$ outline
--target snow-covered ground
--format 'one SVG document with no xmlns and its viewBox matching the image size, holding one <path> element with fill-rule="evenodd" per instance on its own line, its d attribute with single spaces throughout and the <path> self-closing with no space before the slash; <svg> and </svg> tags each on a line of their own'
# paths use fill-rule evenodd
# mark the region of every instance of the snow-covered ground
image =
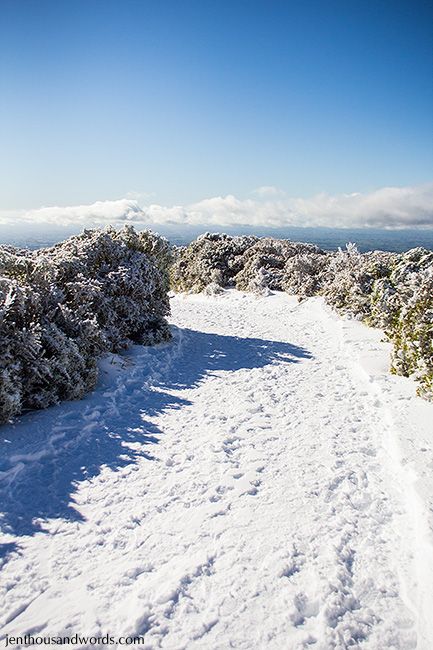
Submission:
<svg viewBox="0 0 433 650">
<path fill-rule="evenodd" d="M 351 648 L 425 650 L 433 649 L 433 406 L 416 397 L 414 382 L 387 373 L 389 348 L 378 331 L 336 317 L 317 297 L 301 303 L 283 293 L 260 298 L 228 290 L 221 297 L 179 296 L 172 299 L 174 341 L 152 348 L 135 347 L 122 357 L 105 359 L 99 388 L 85 399 L 22 417 L 18 422 L 1 428 L 2 592 L 1 635 L 144 635 L 146 648 L 225 650 L 229 648 L 287 650 L 312 647 L 322 650 Z"/>
</svg>

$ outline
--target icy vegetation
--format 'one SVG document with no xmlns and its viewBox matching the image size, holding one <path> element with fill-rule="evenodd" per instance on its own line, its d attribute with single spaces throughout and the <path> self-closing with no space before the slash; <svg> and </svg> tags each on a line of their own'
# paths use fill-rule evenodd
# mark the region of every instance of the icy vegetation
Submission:
<svg viewBox="0 0 433 650">
<path fill-rule="evenodd" d="M 171 254 L 168 241 L 148 231 L 136 233 L 131 226 L 120 230 L 88 230 L 53 247 L 32 252 L 8 247 L 0 247 L 0 336 L 2 343 L 0 354 L 0 423 L 27 409 L 44 408 L 61 400 L 80 398 L 95 385 L 97 378 L 97 359 L 102 353 L 118 351 L 131 343 L 153 344 L 169 338 L 169 329 L 165 319 L 169 312 L 167 270 Z"/>
<path fill-rule="evenodd" d="M 378 251 L 359 253 L 354 244 L 348 244 L 345 250 L 326 252 L 311 244 L 266 238 L 205 233 L 185 248 L 178 248 L 170 272 L 172 287 L 175 291 L 217 293 L 227 286 L 263 295 L 272 290 L 281 290 L 303 298 L 319 294 L 341 314 L 383 329 L 394 346 L 391 369 L 393 373 L 415 377 L 419 382 L 419 394 L 433 400 L 433 252 L 418 247 L 402 254 Z"/>
<path fill-rule="evenodd" d="M 119 351 L 131 342 L 150 344 L 168 339 L 169 331 L 165 318 L 169 310 L 167 294 L 169 287 L 182 292 L 216 294 L 229 287 L 262 295 L 277 289 L 301 298 L 320 295 L 341 314 L 383 329 L 393 345 L 391 371 L 397 374 L 415 377 L 419 383 L 419 394 L 433 400 L 433 252 L 419 248 L 400 254 L 376 251 L 361 254 L 352 243 L 337 252 L 326 252 L 312 244 L 265 238 L 206 233 L 186 247 L 172 249 L 164 238 L 148 231 L 138 232 L 128 226 L 119 231 L 112 229 L 86 231 L 53 247 L 32 252 L 7 246 L 0 247 L 0 423 L 27 409 L 44 408 L 61 400 L 79 398 L 96 385 L 97 360 L 103 353 Z"/>
<path fill-rule="evenodd" d="M 392 372 L 406 376 L 413 375 L 420 383 L 419 394 L 433 401 L 433 252 L 422 248 L 417 248 L 400 255 L 393 266 L 389 277 L 375 283 L 371 298 L 371 317 L 367 320 L 372 324 L 384 328 L 394 347 L 392 357 Z"/>
<path fill-rule="evenodd" d="M 211 287 L 207 292 L 211 292 L 212 287 L 219 288 L 234 286 L 234 279 L 242 268 L 242 254 L 258 241 L 257 237 L 247 236 L 234 237 L 224 234 L 206 234 L 200 236 L 188 246 L 178 248 L 175 262 L 171 268 L 170 273 L 171 287 L 176 291 L 197 293 Z"/>
</svg>

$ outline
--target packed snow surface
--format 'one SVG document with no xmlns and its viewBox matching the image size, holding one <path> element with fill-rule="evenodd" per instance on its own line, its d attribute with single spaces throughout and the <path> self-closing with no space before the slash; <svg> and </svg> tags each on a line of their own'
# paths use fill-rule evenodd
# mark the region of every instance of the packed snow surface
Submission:
<svg viewBox="0 0 433 650">
<path fill-rule="evenodd" d="M 258 298 L 232 290 L 220 296 L 177 296 L 172 298 L 173 341 L 150 348 L 136 346 L 122 357 L 111 355 L 104 360 L 98 389 L 84 399 L 28 414 L 1 429 L 2 593 L 1 635 L 144 635 L 146 648 L 225 650 L 229 648 L 287 650 L 313 647 L 321 650 L 350 648 L 430 650 L 433 646 L 433 556 L 432 533 L 433 491 L 433 406 L 416 397 L 412 381 L 388 374 L 389 345 L 382 342 L 381 332 L 336 317 L 318 297 L 300 303 L 283 293 Z"/>
</svg>

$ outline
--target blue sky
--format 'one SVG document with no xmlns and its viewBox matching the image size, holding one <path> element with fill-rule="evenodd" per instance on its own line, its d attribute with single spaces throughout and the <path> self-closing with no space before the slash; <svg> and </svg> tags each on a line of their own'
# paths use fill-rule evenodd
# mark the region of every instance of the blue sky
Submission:
<svg viewBox="0 0 433 650">
<path fill-rule="evenodd" d="M 146 0 L 0 0 L 0 210 L 27 209 L 53 205 L 72 205 L 137 196 L 141 202 L 181 205 L 228 194 L 245 199 L 259 186 L 276 186 L 291 196 L 310 197 L 319 193 L 371 192 L 385 186 L 411 186 L 430 182 L 433 177 L 432 109 L 433 105 L 433 4 L 419 1 L 346 1 Z"/>
</svg>

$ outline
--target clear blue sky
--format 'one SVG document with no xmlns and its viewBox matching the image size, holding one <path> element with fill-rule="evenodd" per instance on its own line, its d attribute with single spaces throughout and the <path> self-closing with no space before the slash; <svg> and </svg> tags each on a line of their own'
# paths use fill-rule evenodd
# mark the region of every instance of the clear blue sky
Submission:
<svg viewBox="0 0 433 650">
<path fill-rule="evenodd" d="M 368 0 L 285 0 L 157 0 L 0 0 L 0 209 L 28 208 L 56 204 L 74 204 L 121 197 L 131 191 L 154 193 L 151 200 L 160 203 L 184 203 L 230 192 L 242 198 L 259 185 L 275 185 L 295 196 L 308 196 L 318 192 L 369 191 L 385 185 L 406 185 L 426 182 L 433 178 L 432 108 L 433 104 L 433 11 L 431 2 Z"/>
</svg>

